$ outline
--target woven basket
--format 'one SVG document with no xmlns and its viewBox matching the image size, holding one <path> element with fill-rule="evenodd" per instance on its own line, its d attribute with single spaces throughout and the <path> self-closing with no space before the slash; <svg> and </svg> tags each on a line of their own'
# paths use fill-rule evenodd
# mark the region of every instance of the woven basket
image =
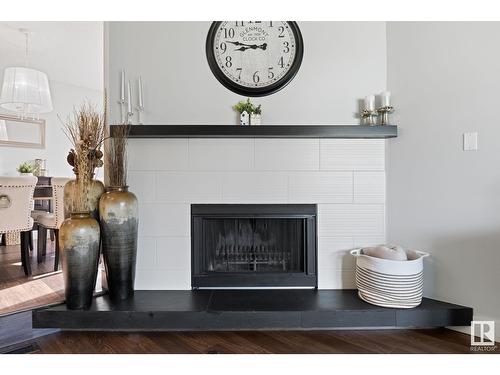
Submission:
<svg viewBox="0 0 500 375">
<path fill-rule="evenodd" d="M 423 258 L 428 256 L 428 253 L 418 251 L 406 250 L 408 261 L 389 260 L 368 256 L 362 253 L 362 249 L 351 250 L 351 255 L 356 256 L 356 283 L 358 290 L 358 294 L 361 299 L 371 304 L 384 307 L 397 308 L 413 308 L 421 304 L 423 293 Z"/>
</svg>

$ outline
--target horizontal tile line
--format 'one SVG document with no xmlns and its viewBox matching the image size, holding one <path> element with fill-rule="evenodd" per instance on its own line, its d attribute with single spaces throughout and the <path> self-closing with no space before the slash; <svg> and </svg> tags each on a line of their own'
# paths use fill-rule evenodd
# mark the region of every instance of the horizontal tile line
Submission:
<svg viewBox="0 0 500 375">
<path fill-rule="evenodd" d="M 293 169 L 289 168 L 283 169 L 273 169 L 275 168 L 263 169 L 252 168 L 244 169 L 184 169 L 186 168 L 178 169 L 129 169 L 128 173 L 135 172 L 149 173 L 154 172 L 199 172 L 238 172 L 242 173 L 251 172 L 270 172 L 274 171 L 281 172 L 318 172 L 322 171 L 329 172 L 354 172 L 358 173 L 367 172 L 378 172 L 380 173 L 385 172 L 385 169 L 372 169 L 336 168 L 332 169 L 328 168 L 321 168 Z"/>
</svg>

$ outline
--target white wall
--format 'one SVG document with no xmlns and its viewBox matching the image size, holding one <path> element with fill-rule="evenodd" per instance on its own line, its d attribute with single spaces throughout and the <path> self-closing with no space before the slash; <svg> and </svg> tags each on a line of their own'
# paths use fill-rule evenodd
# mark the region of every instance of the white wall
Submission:
<svg viewBox="0 0 500 375">
<path fill-rule="evenodd" d="M 22 162 L 39 158 L 46 159 L 50 176 L 71 176 L 73 172 L 65 160 L 71 145 L 61 129 L 62 125 L 59 116 L 64 120 L 73 110 L 74 106 L 79 106 L 84 100 L 88 100 L 101 107 L 103 99 L 103 22 L 0 22 L 0 82 L 3 82 L 3 68 L 24 64 L 24 36 L 16 28 L 27 27 L 32 33 L 30 46 L 30 66 L 48 73 L 54 109 L 51 113 L 40 115 L 46 122 L 46 149 L 8 147 L 0 146 L 0 175 L 12 175 L 17 173 L 16 168 Z M 102 171 L 97 172 L 102 176 Z"/>
<path fill-rule="evenodd" d="M 223 87 L 213 75 L 208 66 L 205 51 L 205 42 L 210 22 L 109 22 L 109 86 L 112 120 L 119 121 L 118 107 L 120 70 L 124 68 L 134 87 L 138 76 L 142 75 L 144 82 L 146 111 L 144 115 L 144 122 L 150 124 L 236 124 L 236 115 L 231 107 L 242 98 Z M 357 124 L 358 100 L 371 93 L 377 93 L 385 89 L 386 79 L 385 22 L 299 22 L 304 41 L 304 56 L 302 66 L 293 81 L 281 91 L 273 95 L 255 99 L 255 103 L 263 103 L 263 124 Z M 370 43 L 365 42 L 370 35 Z"/>
<path fill-rule="evenodd" d="M 393 118 L 400 128 L 399 138 L 389 141 L 387 190 L 388 202 L 388 241 L 427 251 L 433 254 L 426 263 L 425 276 L 425 294 L 430 297 L 474 307 L 476 318 L 494 318 L 500 328 L 500 299 L 497 292 L 500 282 L 500 132 L 498 112 L 500 97 L 500 50 L 494 47 L 500 44 L 500 23 L 413 23 L 391 23 L 387 24 L 388 56 L 388 88 L 393 91 L 396 110 Z M 479 135 L 479 151 L 462 151 L 462 132 L 477 131 Z"/>
</svg>

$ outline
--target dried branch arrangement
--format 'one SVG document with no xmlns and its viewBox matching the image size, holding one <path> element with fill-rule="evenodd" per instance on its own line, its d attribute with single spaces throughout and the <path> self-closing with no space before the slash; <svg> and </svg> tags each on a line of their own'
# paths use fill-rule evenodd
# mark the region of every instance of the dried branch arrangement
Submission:
<svg viewBox="0 0 500 375">
<path fill-rule="evenodd" d="M 65 123 L 63 129 L 75 148 L 70 151 L 67 158 L 69 164 L 74 167 L 73 170 L 77 176 L 81 173 L 78 169 L 78 162 L 76 156 L 76 145 L 82 142 L 82 147 L 89 151 L 87 156 L 90 160 L 90 179 L 94 174 L 95 168 L 102 167 L 103 164 L 102 159 L 103 155 L 101 148 L 104 139 L 105 123 L 105 114 L 100 113 L 89 103 L 84 103 L 80 108 L 74 111 L 73 116 L 69 116 Z"/>
<path fill-rule="evenodd" d="M 127 125 L 114 126 L 113 136 L 110 138 L 109 145 L 106 151 L 107 166 L 109 182 L 110 186 L 117 187 L 123 187 L 127 185 L 127 156 L 126 152 L 128 135 L 131 127 Z"/>
<path fill-rule="evenodd" d="M 73 201 L 71 205 L 75 211 L 82 212 L 90 211 L 89 198 L 90 188 L 95 169 L 103 165 L 102 159 L 103 155 L 101 148 L 104 138 L 106 108 L 104 114 L 98 112 L 96 108 L 89 103 L 84 103 L 79 109 L 75 109 L 72 116 L 68 116 L 67 120 L 63 124 L 63 130 L 73 146 L 68 155 L 67 160 L 72 167 L 74 172 L 77 177 L 76 192 L 72 197 Z"/>
</svg>

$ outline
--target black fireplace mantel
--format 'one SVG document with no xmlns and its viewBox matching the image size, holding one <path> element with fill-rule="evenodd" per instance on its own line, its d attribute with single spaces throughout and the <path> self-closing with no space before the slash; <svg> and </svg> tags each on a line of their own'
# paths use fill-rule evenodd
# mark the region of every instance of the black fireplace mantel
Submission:
<svg viewBox="0 0 500 375">
<path fill-rule="evenodd" d="M 227 125 L 132 125 L 129 134 L 129 138 L 344 138 L 348 139 L 365 138 L 383 139 L 397 137 L 397 125 L 374 126 L 354 125 L 271 125 L 249 126 Z M 113 129 L 118 125 L 111 125 L 111 133 L 113 136 Z"/>
</svg>

